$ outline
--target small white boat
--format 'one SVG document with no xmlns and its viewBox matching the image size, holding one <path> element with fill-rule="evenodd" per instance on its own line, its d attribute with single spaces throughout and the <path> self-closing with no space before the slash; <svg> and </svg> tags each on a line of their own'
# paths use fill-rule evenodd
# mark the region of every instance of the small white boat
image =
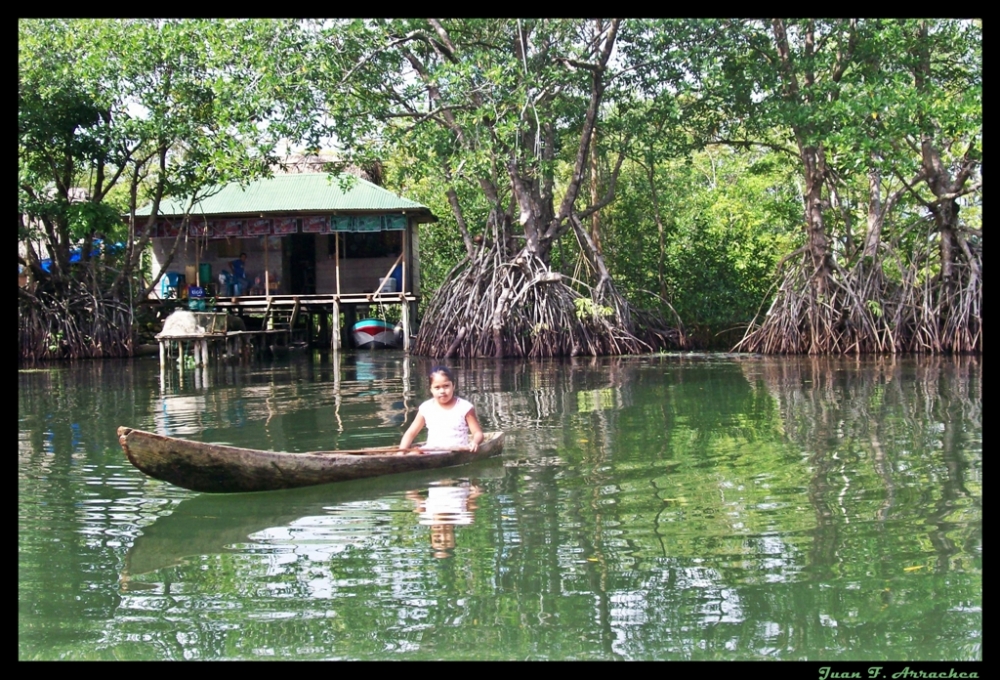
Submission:
<svg viewBox="0 0 1000 680">
<path fill-rule="evenodd" d="M 364 319 L 354 324 L 352 328 L 352 334 L 356 348 L 365 349 L 396 348 L 401 347 L 403 338 L 402 329 L 394 326 L 384 321 L 376 319 Z"/>
</svg>

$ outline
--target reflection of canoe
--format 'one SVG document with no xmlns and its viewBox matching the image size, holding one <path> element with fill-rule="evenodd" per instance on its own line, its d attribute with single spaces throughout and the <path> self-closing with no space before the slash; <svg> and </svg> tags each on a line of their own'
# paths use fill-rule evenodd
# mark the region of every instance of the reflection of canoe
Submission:
<svg viewBox="0 0 1000 680">
<path fill-rule="evenodd" d="M 356 347 L 363 349 L 399 348 L 402 343 L 402 331 L 395 329 L 393 325 L 379 319 L 364 319 L 354 324 L 352 328 L 352 335 Z"/>
<path fill-rule="evenodd" d="M 370 448 L 351 451 L 330 451 L 299 453 L 272 452 L 185 440 L 123 427 L 118 428 L 119 443 L 133 465 L 152 477 L 195 491 L 222 492 L 262 491 L 300 487 L 406 472 L 455 466 L 496 455 L 502 451 L 504 436 L 502 432 L 487 433 L 484 441 L 475 452 L 464 449 L 431 451 L 421 454 L 400 454 L 397 447 Z"/>
<path fill-rule="evenodd" d="M 330 515 L 348 503 L 381 499 L 413 490 L 423 490 L 456 475 L 446 470 L 429 470 L 410 474 L 374 479 L 364 479 L 327 486 L 256 494 L 252 503 L 247 503 L 243 496 L 227 494 L 199 494 L 183 500 L 168 514 L 159 517 L 150 525 L 144 526 L 127 552 L 122 577 L 126 581 L 132 577 L 179 564 L 187 557 L 219 554 L 240 549 L 240 545 L 252 540 L 252 534 L 274 527 L 285 527 L 304 517 Z M 462 467 L 460 474 L 464 477 L 499 480 L 503 478 L 504 469 L 494 457 Z"/>
</svg>

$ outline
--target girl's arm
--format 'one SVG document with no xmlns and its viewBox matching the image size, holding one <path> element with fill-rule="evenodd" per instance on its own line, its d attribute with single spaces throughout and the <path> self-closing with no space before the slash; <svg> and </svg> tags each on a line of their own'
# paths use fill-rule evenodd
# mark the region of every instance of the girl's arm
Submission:
<svg viewBox="0 0 1000 680">
<path fill-rule="evenodd" d="M 400 443 L 400 449 L 407 449 L 411 447 L 415 438 L 425 426 L 425 420 L 422 414 L 418 413 L 414 421 L 404 434 Z"/>
<path fill-rule="evenodd" d="M 474 452 L 478 449 L 478 445 L 482 443 L 484 439 L 484 434 L 476 414 L 474 406 L 473 408 L 469 410 L 466 416 L 466 421 L 470 431 L 471 439 L 470 450 Z"/>
</svg>

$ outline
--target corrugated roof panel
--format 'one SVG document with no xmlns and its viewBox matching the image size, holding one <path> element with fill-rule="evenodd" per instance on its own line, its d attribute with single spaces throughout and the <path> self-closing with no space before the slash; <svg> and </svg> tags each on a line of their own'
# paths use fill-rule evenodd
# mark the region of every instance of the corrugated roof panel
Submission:
<svg viewBox="0 0 1000 680">
<path fill-rule="evenodd" d="M 353 181 L 348 191 L 342 191 L 338 179 L 326 173 L 303 173 L 282 175 L 255 181 L 243 188 L 237 183 L 229 184 L 215 194 L 200 201 L 191 214 L 254 214 L 299 211 L 381 211 L 422 210 L 430 213 L 429 208 L 404 198 L 353 175 L 346 175 Z M 160 215 L 182 215 L 186 204 L 182 201 L 163 199 L 160 205 Z M 137 215 L 149 215 L 151 204 L 137 211 Z"/>
</svg>

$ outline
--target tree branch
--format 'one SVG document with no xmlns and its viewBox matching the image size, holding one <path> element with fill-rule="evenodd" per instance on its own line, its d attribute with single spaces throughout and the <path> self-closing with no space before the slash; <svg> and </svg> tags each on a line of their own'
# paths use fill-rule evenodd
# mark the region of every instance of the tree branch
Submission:
<svg viewBox="0 0 1000 680">
<path fill-rule="evenodd" d="M 569 216 L 582 184 L 586 162 L 593 130 L 596 124 L 597 114 L 604 90 L 603 75 L 616 41 L 620 20 L 615 19 L 611 22 L 598 62 L 600 69 L 593 73 L 590 100 L 581 132 L 571 180 L 558 211 L 547 231 L 547 236 L 554 234 L 563 220 Z"/>
<path fill-rule="evenodd" d="M 461 235 L 465 244 L 468 255 L 471 259 L 474 254 L 474 248 L 473 244 L 456 191 L 452 187 L 448 187 L 446 194 Z"/>
<path fill-rule="evenodd" d="M 621 150 L 618 155 L 616 162 L 608 183 L 609 185 L 604 197 L 598 202 L 588 207 L 578 214 L 578 218 L 582 221 L 588 217 L 611 203 L 615 197 L 617 180 L 620 174 L 620 170 L 626 155 L 625 150 Z"/>
<path fill-rule="evenodd" d="M 839 82 L 852 59 L 856 47 L 857 39 L 857 19 L 853 18 L 849 20 L 849 31 L 848 44 L 845 53 L 838 48 L 834 66 L 831 75 L 833 82 Z"/>
<path fill-rule="evenodd" d="M 797 150 L 790 149 L 781 145 L 772 143 L 749 140 L 720 139 L 706 141 L 704 145 L 725 145 L 737 148 L 749 149 L 752 146 L 757 146 L 788 154 L 797 159 L 799 158 L 799 154 Z"/>
<path fill-rule="evenodd" d="M 457 50 L 445 28 L 441 24 L 439 20 L 431 18 L 427 20 L 435 30 L 441 42 L 440 46 L 445 49 L 440 51 L 435 44 L 436 50 L 445 58 L 455 64 L 459 61 L 456 56 Z"/>
</svg>

